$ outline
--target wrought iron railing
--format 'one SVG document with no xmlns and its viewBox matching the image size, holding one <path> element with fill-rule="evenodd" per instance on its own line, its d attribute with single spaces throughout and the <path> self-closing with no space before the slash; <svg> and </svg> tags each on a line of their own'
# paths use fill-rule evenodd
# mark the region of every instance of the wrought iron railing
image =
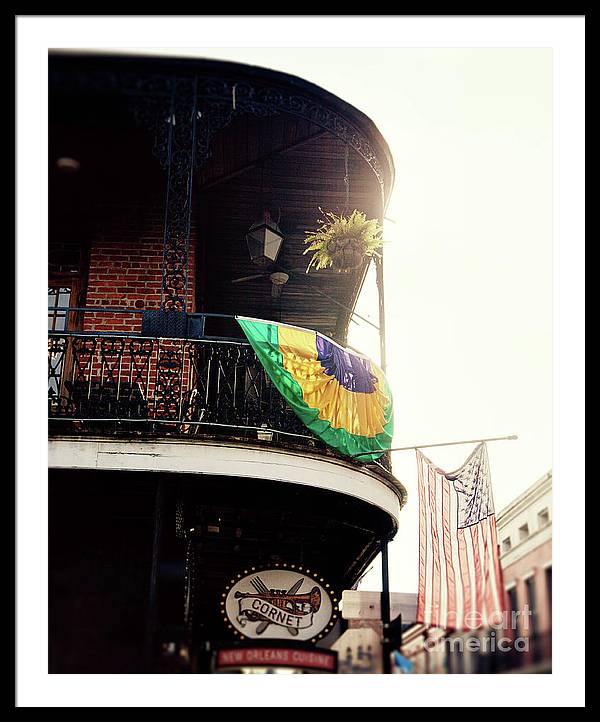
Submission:
<svg viewBox="0 0 600 722">
<path fill-rule="evenodd" d="M 72 428 L 104 433 L 107 429 L 188 435 L 219 434 L 237 435 L 282 441 L 324 449 L 328 448 L 302 424 L 269 379 L 255 353 L 248 343 L 236 340 L 182 339 L 159 339 L 130 334 L 50 332 L 48 342 L 48 409 L 51 422 L 76 422 Z M 378 463 L 389 471 L 389 459 L 383 456 Z M 59 428 L 66 431 L 70 425 L 62 423 Z"/>
</svg>

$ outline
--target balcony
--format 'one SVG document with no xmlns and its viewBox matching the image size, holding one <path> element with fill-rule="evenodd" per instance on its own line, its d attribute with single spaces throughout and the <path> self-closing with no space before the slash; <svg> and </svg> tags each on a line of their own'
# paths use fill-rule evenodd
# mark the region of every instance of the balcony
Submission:
<svg viewBox="0 0 600 722">
<path fill-rule="evenodd" d="M 163 436 L 177 436 L 181 438 L 221 437 L 287 448 L 296 448 L 334 457 L 340 455 L 317 438 L 301 423 L 271 382 L 251 346 L 244 340 L 206 337 L 197 339 L 153 338 L 134 333 L 50 331 L 48 341 L 48 410 L 51 435 L 66 434 Z M 378 462 L 369 462 L 370 467 L 389 474 L 391 467 L 389 455 L 383 455 Z M 81 313 L 89 309 L 63 309 L 67 313 Z M 98 308 L 88 310 L 98 314 Z"/>
</svg>

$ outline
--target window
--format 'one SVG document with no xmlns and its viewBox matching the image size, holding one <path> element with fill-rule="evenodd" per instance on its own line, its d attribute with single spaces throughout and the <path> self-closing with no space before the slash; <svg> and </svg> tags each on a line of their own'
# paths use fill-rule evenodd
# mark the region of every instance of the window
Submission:
<svg viewBox="0 0 600 722">
<path fill-rule="evenodd" d="M 62 286 L 60 287 L 52 287 L 48 289 L 48 331 L 61 331 L 65 330 L 67 324 L 65 311 L 60 309 L 70 306 L 71 288 Z"/>
<path fill-rule="evenodd" d="M 509 536 L 502 541 L 502 553 L 506 553 L 510 551 L 512 547 L 511 540 Z"/>
<path fill-rule="evenodd" d="M 514 612 L 518 610 L 517 593 L 516 586 L 514 586 L 509 589 L 507 589 L 507 593 L 510 610 Z"/>
<path fill-rule="evenodd" d="M 529 535 L 529 528 L 527 523 L 519 527 L 519 540 L 521 541 L 526 540 Z"/>
<path fill-rule="evenodd" d="M 531 614 L 529 618 L 529 635 L 533 636 L 535 632 L 537 603 L 535 585 L 535 576 L 530 576 L 525 582 L 525 586 L 527 597 L 527 603 Z"/>
<path fill-rule="evenodd" d="M 538 527 L 541 528 L 545 527 L 550 521 L 548 509 L 546 508 L 538 512 Z"/>
<path fill-rule="evenodd" d="M 70 306 L 71 287 L 62 286 L 48 287 L 48 330 L 56 332 L 65 331 L 67 326 L 67 312 L 59 309 Z M 49 397 L 55 400 L 60 396 L 61 380 L 65 359 L 65 340 L 59 336 L 49 338 L 48 359 L 48 385 Z"/>
<path fill-rule="evenodd" d="M 518 611 L 519 611 L 516 586 L 513 586 L 505 591 L 506 593 L 508 605 L 508 610 L 511 614 L 508 620 L 508 627 L 507 632 L 515 638 L 518 634 Z"/>
<path fill-rule="evenodd" d="M 537 633 L 537 599 L 535 585 L 535 576 L 530 576 L 525 582 L 527 597 L 530 613 L 528 628 L 528 635 L 530 639 L 530 646 L 532 653 L 532 658 L 534 662 L 539 661 L 541 649 L 540 650 L 539 640 L 536 639 Z"/>
<path fill-rule="evenodd" d="M 545 573 L 546 586 L 549 606 L 550 614 L 552 611 L 552 566 L 546 568 Z"/>
</svg>

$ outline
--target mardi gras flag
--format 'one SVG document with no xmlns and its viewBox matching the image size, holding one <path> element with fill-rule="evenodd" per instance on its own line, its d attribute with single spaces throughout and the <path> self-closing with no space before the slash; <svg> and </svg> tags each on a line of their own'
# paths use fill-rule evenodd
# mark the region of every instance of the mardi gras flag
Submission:
<svg viewBox="0 0 600 722">
<path fill-rule="evenodd" d="M 393 414 L 392 397 L 383 372 L 367 358 L 343 348 L 330 339 L 314 331 L 297 327 L 245 318 L 237 317 L 238 322 L 272 382 L 298 417 L 317 437 L 340 452 L 350 456 L 364 452 L 372 452 L 360 457 L 361 461 L 375 460 L 385 451 L 390 449 L 393 430 Z"/>
</svg>

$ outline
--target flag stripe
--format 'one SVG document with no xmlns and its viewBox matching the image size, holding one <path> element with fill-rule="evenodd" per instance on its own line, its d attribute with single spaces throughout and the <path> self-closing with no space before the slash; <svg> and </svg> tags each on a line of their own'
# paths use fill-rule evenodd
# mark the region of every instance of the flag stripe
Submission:
<svg viewBox="0 0 600 722">
<path fill-rule="evenodd" d="M 494 559 L 494 564 L 496 584 L 498 590 L 499 606 L 499 611 L 502 612 L 509 609 L 506 591 L 505 590 L 502 571 L 499 559 L 499 548 L 497 536 L 497 529 L 495 517 L 491 519 L 492 554 Z"/>
<path fill-rule="evenodd" d="M 450 505 L 450 538 L 452 557 L 451 565 L 454 573 L 455 583 L 455 616 L 454 623 L 448 625 L 454 629 L 462 629 L 464 620 L 464 601 L 463 582 L 461 574 L 460 558 L 459 554 L 458 543 L 456 543 L 458 530 L 457 526 L 458 504 L 457 495 L 454 493 L 449 493 Z"/>
<path fill-rule="evenodd" d="M 479 612 L 481 599 L 477 591 L 478 586 L 477 575 L 477 567 L 475 563 L 475 552 L 473 544 L 473 536 L 471 532 L 471 527 L 464 530 L 464 535 L 467 554 L 467 560 L 471 597 L 472 602 L 471 607 L 471 619 L 466 621 L 468 625 L 476 625 L 477 615 Z"/>
<path fill-rule="evenodd" d="M 432 555 L 432 597 L 431 606 L 432 612 L 431 623 L 436 626 L 439 625 L 439 611 L 441 594 L 440 585 L 440 569 L 439 546 L 438 519 L 437 520 L 435 493 L 437 484 L 436 483 L 435 474 L 432 469 L 428 469 L 429 498 L 431 511 L 431 518 L 432 522 L 431 527 Z"/>
<path fill-rule="evenodd" d="M 488 621 L 493 617 L 494 611 L 497 609 L 495 575 L 493 572 L 493 563 L 490 557 L 491 542 L 489 522 L 489 517 L 481 522 L 484 530 L 483 537 L 484 571 L 485 609 Z"/>
<path fill-rule="evenodd" d="M 464 529 L 458 529 L 457 531 L 462 585 L 463 589 L 464 605 L 463 626 L 465 625 L 466 619 L 470 617 L 475 607 L 473 593 L 474 585 L 471 576 L 469 563 L 467 555 L 467 548 Z"/>
<path fill-rule="evenodd" d="M 443 505 L 442 512 L 443 541 L 446 575 L 447 599 L 447 606 L 444 615 L 446 619 L 456 619 L 456 607 L 455 576 L 453 562 L 451 536 L 450 493 L 449 481 L 444 478 L 442 484 Z"/>
<path fill-rule="evenodd" d="M 432 543 L 431 520 L 431 512 L 429 502 L 429 496 L 426 483 L 424 478 L 426 518 L 426 559 L 425 578 L 426 582 L 425 593 L 425 613 L 430 621 L 432 611 L 431 601 L 433 597 L 433 577 L 432 577 L 434 566 L 432 562 Z"/>
<path fill-rule="evenodd" d="M 496 565 L 496 560 L 498 556 L 497 549 L 494 542 L 495 538 L 495 519 L 492 517 L 488 517 L 487 521 L 489 529 L 488 536 L 489 540 L 488 545 L 488 556 L 490 573 L 491 603 L 490 618 L 497 613 L 502 613 L 505 608 L 503 601 L 502 588 L 502 576 L 498 574 L 499 566 Z M 494 621 L 493 617 L 490 621 Z"/>
<path fill-rule="evenodd" d="M 423 465 L 418 462 L 418 482 L 419 504 L 419 572 L 418 597 L 417 618 L 424 618 L 425 595 L 426 553 L 426 516 L 425 489 L 423 475 Z"/>
<path fill-rule="evenodd" d="M 476 588 L 477 610 L 481 616 L 482 620 L 487 620 L 485 597 L 484 574 L 483 551 L 483 540 L 480 540 L 479 529 L 480 531 L 480 524 L 469 527 L 469 531 L 471 535 L 473 542 L 476 582 Z"/>
<path fill-rule="evenodd" d="M 438 615 L 438 624 L 440 624 L 440 620 L 447 618 L 447 597 L 448 593 L 446 569 L 446 563 L 443 545 L 443 488 L 445 481 L 439 474 L 435 474 L 435 481 L 436 505 L 436 525 L 438 532 L 438 553 L 440 573 L 440 591 Z"/>
</svg>

